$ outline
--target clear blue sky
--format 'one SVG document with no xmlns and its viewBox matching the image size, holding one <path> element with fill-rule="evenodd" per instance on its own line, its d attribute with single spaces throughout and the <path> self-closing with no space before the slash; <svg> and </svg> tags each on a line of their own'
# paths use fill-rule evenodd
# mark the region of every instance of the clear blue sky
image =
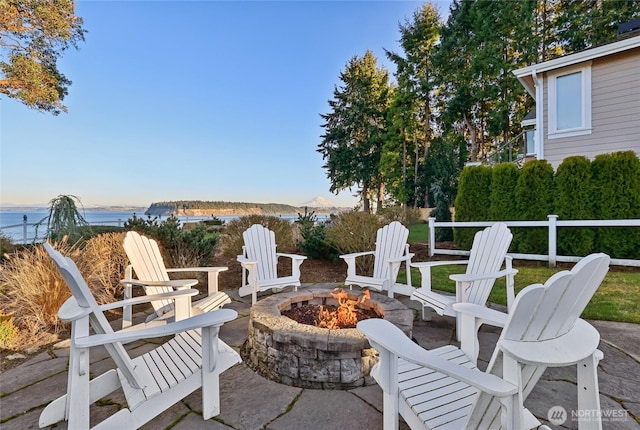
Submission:
<svg viewBox="0 0 640 430">
<path fill-rule="evenodd" d="M 398 24 L 407 21 L 423 2 L 411 1 L 250 1 L 78 1 L 76 13 L 85 19 L 86 39 L 78 51 L 68 51 L 59 63 L 60 69 L 73 83 L 65 100 L 69 112 L 55 116 L 34 111 L 11 99 L 0 97 L 1 205 L 46 203 L 61 193 L 78 196 L 85 207 L 95 205 L 147 205 L 160 200 L 213 200 L 300 204 L 320 195 L 339 205 L 353 206 L 358 201 L 348 191 L 336 196 L 330 193 L 321 155 L 316 152 L 322 133 L 320 114 L 329 112 L 328 102 L 349 59 L 370 49 L 385 68 L 395 71 L 384 55 L 384 48 L 400 53 Z M 442 16 L 448 14 L 449 0 L 434 1 Z"/>
</svg>

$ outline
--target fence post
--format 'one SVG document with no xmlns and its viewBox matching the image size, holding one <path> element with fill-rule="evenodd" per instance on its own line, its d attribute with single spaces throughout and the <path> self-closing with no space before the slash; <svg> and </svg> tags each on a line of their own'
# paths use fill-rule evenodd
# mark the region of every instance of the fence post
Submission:
<svg viewBox="0 0 640 430">
<path fill-rule="evenodd" d="M 23 216 L 23 241 L 22 243 L 26 244 L 27 242 L 27 221 L 28 219 L 26 214 L 24 215 Z"/>
<path fill-rule="evenodd" d="M 434 255 L 435 243 L 435 224 L 436 218 L 434 217 L 429 217 L 428 220 L 429 231 L 428 235 L 429 247 L 429 257 L 433 257 Z"/>
<path fill-rule="evenodd" d="M 549 267 L 556 267 L 557 253 L 557 223 L 558 215 L 548 215 L 549 222 L 548 233 L 548 249 Z"/>
</svg>

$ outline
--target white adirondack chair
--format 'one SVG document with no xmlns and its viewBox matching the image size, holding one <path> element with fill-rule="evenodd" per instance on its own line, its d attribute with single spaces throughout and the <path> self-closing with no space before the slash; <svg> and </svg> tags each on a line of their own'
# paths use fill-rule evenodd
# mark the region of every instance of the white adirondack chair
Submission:
<svg viewBox="0 0 640 430">
<path fill-rule="evenodd" d="M 138 330 L 114 332 L 102 311 L 159 299 L 164 300 L 187 295 L 197 294 L 197 290 L 185 290 L 144 296 L 99 306 L 73 261 L 52 248 L 50 244 L 45 243 L 45 248 L 59 269 L 72 293 L 72 297 L 63 304 L 58 313 L 59 319 L 71 323 L 71 346 L 68 371 L 67 394 L 51 402 L 40 415 L 39 424 L 41 428 L 65 420 L 69 429 L 88 429 L 90 425 L 90 405 L 121 387 L 127 400 L 128 408 L 119 410 L 92 428 L 119 429 L 138 428 L 197 389 L 202 388 L 202 413 L 205 420 L 220 414 L 219 374 L 242 360 L 237 353 L 218 338 L 219 329 L 223 324 L 236 318 L 238 313 L 230 309 L 221 309 L 163 325 Z M 112 369 L 90 380 L 90 347 L 104 346 L 118 368 Z M 132 360 L 122 344 L 144 338 L 162 338 L 170 335 L 176 335 L 153 350 Z"/>
<path fill-rule="evenodd" d="M 511 308 L 514 298 L 514 278 L 518 271 L 512 267 L 512 258 L 506 254 L 513 237 L 505 223 L 496 223 L 489 227 L 476 233 L 474 239 L 468 260 L 413 262 L 410 266 L 419 268 L 422 280 L 421 287 L 415 290 L 410 298 L 421 303 L 422 309 L 422 318 L 426 319 L 426 308 L 431 308 L 441 315 L 457 317 L 457 313 L 453 307 L 455 303 L 469 302 L 481 305 L 485 305 L 496 280 L 501 277 L 506 277 L 507 311 Z M 456 282 L 456 296 L 434 292 L 431 288 L 431 267 L 451 264 L 466 264 L 467 268 L 465 274 L 454 274 L 449 277 Z M 493 319 L 484 322 L 502 327 L 506 321 L 507 314 L 496 314 Z M 460 341 L 460 321 L 456 317 L 457 337 Z M 504 262 L 505 269 L 501 270 Z"/>
<path fill-rule="evenodd" d="M 275 292 L 292 285 L 295 292 L 300 284 L 300 266 L 307 257 L 299 255 L 276 252 L 275 233 L 259 224 L 254 224 L 243 233 L 244 244 L 241 255 L 236 256 L 242 267 L 242 284 L 238 292 L 241 297 L 251 294 L 252 298 L 252 304 L 256 304 L 258 292 L 262 292 L 270 289 Z M 291 276 L 284 276 L 278 277 L 277 266 L 279 257 L 285 257 L 291 259 Z"/>
<path fill-rule="evenodd" d="M 124 249 L 130 261 L 131 265 L 126 268 L 125 279 L 121 281 L 124 287 L 124 299 L 132 298 L 132 286 L 141 286 L 147 294 L 158 294 L 180 289 L 191 288 L 199 282 L 195 279 L 182 279 L 170 280 L 169 273 L 180 272 L 206 272 L 208 277 L 208 296 L 193 303 L 191 314 L 197 314 L 217 309 L 232 301 L 228 295 L 218 289 L 218 277 L 220 272 L 229 269 L 225 267 L 212 267 L 166 268 L 160 250 L 156 241 L 133 231 L 128 231 L 123 242 Z M 155 312 L 148 317 L 147 322 L 154 320 L 162 322 L 174 317 L 173 301 L 168 300 L 150 302 Z M 131 307 L 124 309 L 123 328 L 132 326 Z M 134 271 L 137 279 L 132 278 Z"/>
<path fill-rule="evenodd" d="M 355 285 L 380 291 L 386 290 L 389 297 L 393 298 L 395 293 L 410 295 L 414 289 L 411 284 L 410 261 L 414 254 L 409 252 L 409 246 L 407 242 L 409 230 L 399 222 L 395 221 L 377 230 L 375 251 L 369 251 L 346 254 L 340 256 L 347 264 L 347 276 L 344 284 L 351 287 Z M 356 274 L 356 259 L 366 255 L 374 255 L 374 265 L 372 277 Z M 406 285 L 395 282 L 402 262 L 406 264 L 407 281 Z"/>
<path fill-rule="evenodd" d="M 385 430 L 398 429 L 398 413 L 412 429 L 479 429 L 527 429 L 539 427 L 540 423 L 524 406 L 524 402 L 547 367 L 577 365 L 578 410 L 600 411 L 597 366 L 603 355 L 597 348 L 600 337 L 596 329 L 579 317 L 608 271 L 609 257 L 604 254 L 592 254 L 579 262 L 572 271 L 565 271 L 555 274 L 544 284 L 532 285 L 519 292 L 485 373 L 477 369 L 473 358 L 466 355 L 465 351 L 451 345 L 426 351 L 408 338 L 402 331 L 386 320 L 372 319 L 359 322 L 357 327 L 380 354 L 380 360 L 371 373 L 383 390 L 383 421 Z M 487 310 L 483 307 L 468 303 L 454 305 L 472 321 Z M 599 417 L 593 414 L 579 421 L 579 429 L 602 429 Z"/>
</svg>

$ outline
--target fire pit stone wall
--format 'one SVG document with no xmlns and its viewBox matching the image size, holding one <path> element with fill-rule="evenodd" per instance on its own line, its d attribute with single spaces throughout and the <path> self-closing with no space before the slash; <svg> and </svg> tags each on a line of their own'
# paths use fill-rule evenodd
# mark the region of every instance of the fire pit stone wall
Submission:
<svg viewBox="0 0 640 430">
<path fill-rule="evenodd" d="M 244 361 L 263 376 L 280 383 L 307 388 L 324 389 L 348 389 L 376 383 L 369 375 L 371 368 L 378 360 L 378 354 L 369 344 L 365 337 L 356 328 L 332 330 L 299 323 L 281 314 L 285 309 L 306 304 L 337 304 L 331 295 L 332 288 L 313 287 L 301 289 L 297 292 L 291 292 L 276 294 L 259 301 L 251 308 L 248 337 L 242 351 Z M 381 294 L 371 294 L 371 298 L 358 306 L 372 308 L 383 318 L 392 322 L 410 337 L 413 326 L 413 312 L 400 302 Z M 359 290 L 349 291 L 349 298 L 357 299 L 362 294 Z"/>
</svg>

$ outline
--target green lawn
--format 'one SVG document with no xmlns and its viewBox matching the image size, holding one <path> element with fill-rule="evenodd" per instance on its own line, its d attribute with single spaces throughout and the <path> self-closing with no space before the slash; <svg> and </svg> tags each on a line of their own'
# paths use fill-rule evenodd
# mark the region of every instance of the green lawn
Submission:
<svg viewBox="0 0 640 430">
<path fill-rule="evenodd" d="M 635 323 L 640 324 L 640 270 L 612 266 L 608 274 L 585 310 L 582 317 L 586 319 L 604 320 Z M 516 260 L 512 265 L 520 271 L 515 278 L 516 295 L 522 288 L 534 283 L 544 283 L 551 275 L 563 269 L 545 267 L 544 263 L 540 263 Z M 451 273 L 464 273 L 465 265 L 432 267 L 432 289 L 455 293 L 455 284 L 448 277 Z M 428 224 L 419 224 L 410 228 L 409 242 L 427 242 Z M 495 284 L 489 300 L 494 303 L 506 305 L 505 283 L 503 278 Z M 412 282 L 414 286 L 419 286 L 421 282 L 419 269 L 412 269 Z M 405 275 L 402 270 L 398 277 L 398 282 L 406 282 Z"/>
</svg>

